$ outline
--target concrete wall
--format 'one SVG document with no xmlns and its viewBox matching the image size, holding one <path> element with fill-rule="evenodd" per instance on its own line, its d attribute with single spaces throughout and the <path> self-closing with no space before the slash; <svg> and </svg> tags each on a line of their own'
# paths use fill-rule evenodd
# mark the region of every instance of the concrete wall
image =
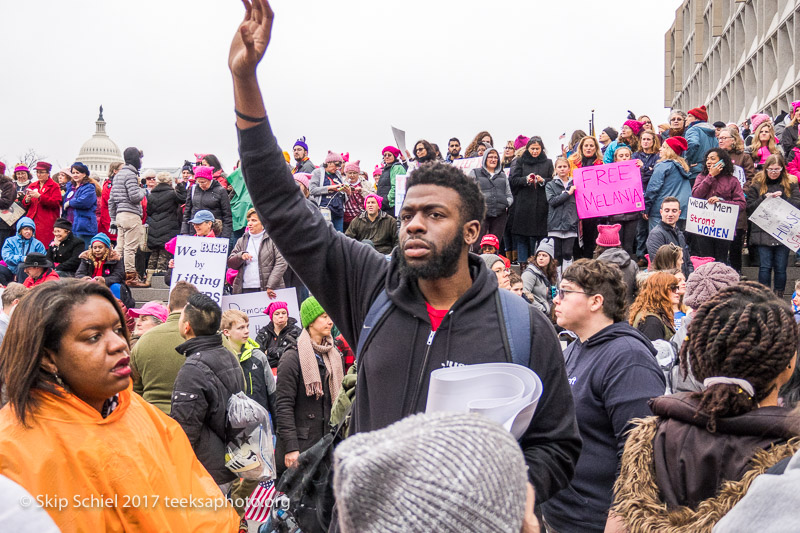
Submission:
<svg viewBox="0 0 800 533">
<path fill-rule="evenodd" d="M 800 99 L 800 0 L 687 0 L 677 9 L 674 23 L 665 36 L 665 107 L 686 110 L 703 105 L 708 106 L 709 121 L 740 122 L 754 113 L 763 112 L 775 117 L 781 110 L 790 111 L 790 102 Z"/>
</svg>

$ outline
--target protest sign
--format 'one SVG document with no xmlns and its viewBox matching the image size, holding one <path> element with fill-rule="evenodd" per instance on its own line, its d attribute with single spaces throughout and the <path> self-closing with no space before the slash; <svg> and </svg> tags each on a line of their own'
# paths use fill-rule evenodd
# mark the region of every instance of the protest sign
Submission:
<svg viewBox="0 0 800 533">
<path fill-rule="evenodd" d="M 276 299 L 270 299 L 266 292 L 262 292 L 233 295 L 226 295 L 222 297 L 222 308 L 223 312 L 230 309 L 234 309 L 242 311 L 248 315 L 250 324 L 250 337 L 255 338 L 260 329 L 268 325 L 271 319 L 264 312 L 271 303 L 277 301 L 287 302 L 289 316 L 295 318 L 299 324 L 301 323 L 298 303 L 297 300 L 295 288 L 292 288 L 275 290 L 276 295 Z"/>
<path fill-rule="evenodd" d="M 227 261 L 227 257 L 229 241 L 227 239 L 179 235 L 176 242 L 173 271 L 170 290 L 172 290 L 178 281 L 186 281 L 196 286 L 199 291 L 210 296 L 216 303 L 221 304 Z"/>
<path fill-rule="evenodd" d="M 800 211 L 786 201 L 780 198 L 766 198 L 748 219 L 796 253 L 800 247 Z"/>
<path fill-rule="evenodd" d="M 395 217 L 399 219 L 399 213 L 403 203 L 406 192 L 406 187 L 407 177 L 406 173 L 401 175 L 397 175 L 395 179 L 395 204 L 394 208 L 395 212 Z"/>
<path fill-rule="evenodd" d="M 407 150 L 406 143 L 406 135 L 405 131 L 392 126 L 391 128 L 397 147 L 401 152 L 402 154 L 406 154 Z"/>
<path fill-rule="evenodd" d="M 706 200 L 690 197 L 688 201 L 688 207 L 685 232 L 726 240 L 733 240 L 740 206 L 721 202 L 709 204 Z"/>
<path fill-rule="evenodd" d="M 475 157 L 471 158 L 465 158 L 454 160 L 452 163 L 453 167 L 461 169 L 465 174 L 468 174 L 470 170 L 481 167 L 483 158 L 481 157 Z"/>
<path fill-rule="evenodd" d="M 573 169 L 573 182 L 576 188 L 575 195 L 578 215 L 581 219 L 614 215 L 645 210 L 640 170 L 635 160 Z"/>
</svg>

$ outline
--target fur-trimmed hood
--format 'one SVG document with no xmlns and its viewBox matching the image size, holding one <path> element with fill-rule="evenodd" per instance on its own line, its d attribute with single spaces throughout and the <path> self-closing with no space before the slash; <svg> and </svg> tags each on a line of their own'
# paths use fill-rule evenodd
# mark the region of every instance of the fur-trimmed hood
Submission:
<svg viewBox="0 0 800 533">
<path fill-rule="evenodd" d="M 772 437 L 771 443 L 765 443 L 762 435 L 754 436 L 709 433 L 702 427 L 673 419 L 655 416 L 638 420 L 626 443 L 619 476 L 615 484 L 613 511 L 624 519 L 629 533 L 685 533 L 710 532 L 713 527 L 744 495 L 755 478 L 779 461 L 794 454 L 800 447 L 800 440 Z M 699 479 L 703 477 L 716 479 L 720 472 L 694 467 L 699 464 L 713 469 L 721 463 L 745 459 L 741 476 L 724 478 L 715 487 L 714 494 L 694 504 L 682 500 L 672 506 L 666 501 L 690 490 L 686 487 L 671 487 L 668 491 L 673 497 L 665 497 L 664 487 L 666 477 L 663 471 L 665 467 L 682 468 L 684 477 Z M 663 457 L 665 432 L 675 441 L 682 440 L 685 448 L 695 445 L 703 446 L 707 455 L 716 454 L 716 459 L 703 456 L 703 460 L 678 464 L 681 458 L 673 457 L 671 462 Z M 670 403 L 679 402 L 687 406 L 693 403 L 689 394 L 679 394 L 674 397 L 662 397 L 657 400 L 671 399 Z M 675 424 L 691 426 L 689 433 L 675 435 Z M 705 442 L 691 434 L 694 430 L 707 432 Z M 781 408 L 760 408 L 743 416 L 758 417 L 757 411 Z M 684 458 L 692 453 L 692 449 L 685 449 L 680 453 Z M 790 411 L 782 410 L 788 418 Z"/>
</svg>

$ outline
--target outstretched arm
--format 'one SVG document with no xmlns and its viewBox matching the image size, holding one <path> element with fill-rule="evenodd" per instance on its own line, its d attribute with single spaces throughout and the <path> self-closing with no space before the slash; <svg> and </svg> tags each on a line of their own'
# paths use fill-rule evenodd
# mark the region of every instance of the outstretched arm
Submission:
<svg viewBox="0 0 800 533">
<path fill-rule="evenodd" d="M 242 0 L 246 10 L 245 17 L 233 39 L 230 49 L 228 63 L 233 78 L 235 107 L 237 111 L 237 128 L 242 129 L 251 128 L 267 116 L 256 75 L 256 67 L 263 57 L 269 44 L 274 14 L 267 0 Z M 249 120 L 240 115 L 248 117 L 256 120 Z"/>
</svg>

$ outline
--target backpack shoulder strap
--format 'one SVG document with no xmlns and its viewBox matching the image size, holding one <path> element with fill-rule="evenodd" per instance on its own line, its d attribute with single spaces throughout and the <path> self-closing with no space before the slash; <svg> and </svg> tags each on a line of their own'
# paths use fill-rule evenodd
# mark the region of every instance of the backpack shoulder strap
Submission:
<svg viewBox="0 0 800 533">
<path fill-rule="evenodd" d="M 359 360 L 368 340 L 372 335 L 376 326 L 387 313 L 392 304 L 385 289 L 382 289 L 371 305 L 364 320 L 359 337 L 355 354 L 357 362 Z"/>
<path fill-rule="evenodd" d="M 503 289 L 497 289 L 498 311 L 501 318 L 500 322 L 503 328 L 511 358 L 513 363 L 528 367 L 530 362 L 531 339 L 532 335 L 531 318 L 532 307 L 520 297 Z"/>
</svg>

